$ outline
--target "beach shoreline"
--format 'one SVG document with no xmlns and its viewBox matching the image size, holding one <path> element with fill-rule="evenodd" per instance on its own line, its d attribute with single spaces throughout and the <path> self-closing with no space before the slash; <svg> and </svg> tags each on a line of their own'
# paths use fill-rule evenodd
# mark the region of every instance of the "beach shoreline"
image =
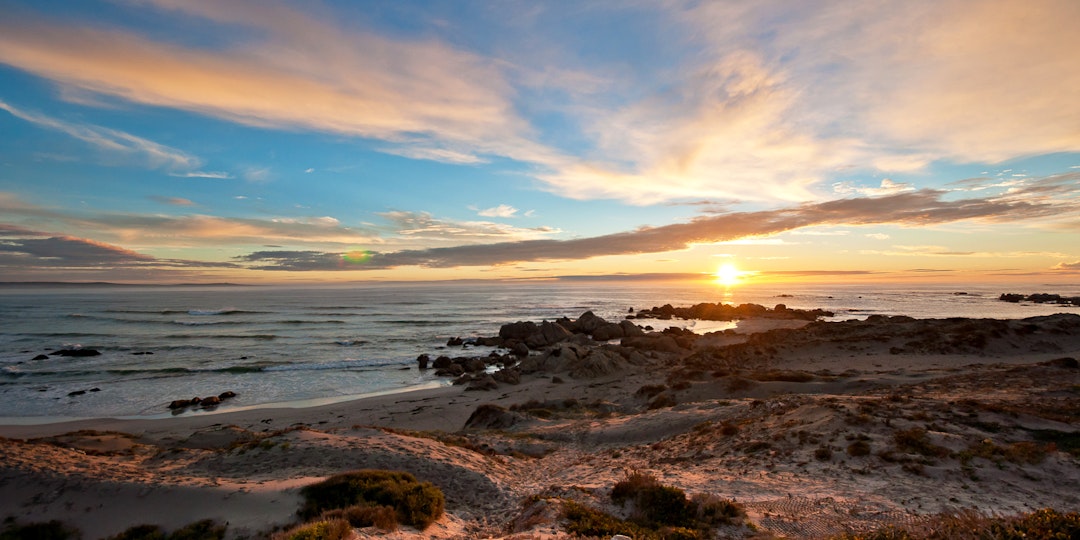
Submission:
<svg viewBox="0 0 1080 540">
<path fill-rule="evenodd" d="M 447 515 L 425 532 L 358 530 L 359 537 L 418 538 L 522 538 L 566 536 L 565 524 L 557 513 L 522 524 L 525 500 L 577 500 L 617 512 L 605 494 L 631 470 L 646 471 L 690 494 L 707 493 L 739 501 L 758 529 L 797 538 L 841 531 L 847 522 L 863 527 L 904 522 L 952 508 L 975 508 L 1009 515 L 1048 506 L 1070 511 L 1080 506 L 1080 497 L 1066 487 L 1080 481 L 1080 467 L 1071 442 L 1078 425 L 1069 408 L 1079 403 L 1080 316 L 1060 315 L 1013 321 L 958 319 L 926 321 L 900 317 L 829 323 L 746 323 L 741 330 L 699 336 L 676 330 L 623 338 L 622 345 L 592 343 L 577 337 L 539 346 L 516 368 L 522 371 L 518 384 L 479 385 L 489 374 L 470 375 L 460 384 L 296 408 L 262 407 L 155 418 L 106 419 L 27 425 L 0 424 L 4 467 L 0 476 L 1 514 L 29 522 L 59 519 L 78 527 L 89 538 L 106 537 L 139 523 L 155 523 L 171 530 L 201 518 L 229 522 L 231 537 L 258 536 L 295 521 L 300 487 L 339 472 L 364 468 L 403 470 L 440 487 L 447 496 Z M 903 434 L 920 437 L 924 447 L 904 447 Z M 119 511 L 130 505 L 141 509 L 136 518 Z M 1020 448 L 1033 452 L 1025 458 L 1010 457 Z M 581 320 L 562 323 L 581 331 Z M 1037 437 L 1057 437 L 1055 446 Z M 852 450 L 860 440 L 869 450 Z"/>
</svg>

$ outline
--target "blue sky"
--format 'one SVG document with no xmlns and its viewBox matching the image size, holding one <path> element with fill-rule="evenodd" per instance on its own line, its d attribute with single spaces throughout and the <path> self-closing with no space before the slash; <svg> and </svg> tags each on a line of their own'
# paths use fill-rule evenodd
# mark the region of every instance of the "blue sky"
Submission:
<svg viewBox="0 0 1080 540">
<path fill-rule="evenodd" d="M 710 274 L 723 264 L 734 264 L 751 279 L 887 279 L 1075 281 L 1080 268 L 1080 35 L 1080 4 L 1070 1 L 792 2 L 318 2 L 135 0 L 0 2 L 0 280 L 312 282 L 350 280 L 525 278 L 588 274 Z"/>
</svg>

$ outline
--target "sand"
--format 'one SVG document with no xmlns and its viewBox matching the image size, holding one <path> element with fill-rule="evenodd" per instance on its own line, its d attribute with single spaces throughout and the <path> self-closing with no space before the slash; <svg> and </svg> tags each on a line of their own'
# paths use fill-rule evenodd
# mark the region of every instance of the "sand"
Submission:
<svg viewBox="0 0 1080 540">
<path fill-rule="evenodd" d="M 1080 357 L 1080 316 L 1059 316 L 1023 321 L 916 321 L 899 318 L 860 323 L 744 322 L 737 331 L 683 339 L 677 351 L 642 345 L 632 350 L 575 345 L 589 376 L 573 365 L 545 362 L 561 371 L 524 374 L 521 384 L 500 383 L 495 390 L 468 391 L 464 385 L 373 397 L 315 407 L 257 409 L 152 419 L 99 419 L 35 425 L 0 425 L 0 517 L 14 516 L 21 523 L 59 519 L 82 530 L 87 539 L 107 537 L 136 524 L 157 524 L 169 530 L 206 517 L 228 524 L 230 537 L 257 537 L 296 521 L 300 487 L 339 472 L 367 468 L 402 470 L 440 486 L 447 498 L 447 514 L 426 531 L 357 529 L 359 538 L 566 538 L 557 504 L 565 497 L 616 513 L 607 493 L 630 471 L 644 471 L 690 494 L 708 493 L 740 502 L 758 531 L 737 527 L 719 533 L 728 537 L 812 538 L 918 520 L 934 513 L 963 508 L 1006 514 L 1044 508 L 1080 509 L 1080 468 L 1075 446 L 1080 418 L 1080 369 L 1067 359 Z M 470 416 L 483 403 L 520 410 L 485 420 L 510 422 L 499 429 L 465 428 Z M 561 347 L 564 361 L 571 354 L 564 343 L 531 354 L 542 357 Z"/>
</svg>

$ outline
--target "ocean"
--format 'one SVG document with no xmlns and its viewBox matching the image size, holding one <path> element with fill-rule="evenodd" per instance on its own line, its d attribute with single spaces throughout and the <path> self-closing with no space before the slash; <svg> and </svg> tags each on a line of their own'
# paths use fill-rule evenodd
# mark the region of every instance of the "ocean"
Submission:
<svg viewBox="0 0 1080 540">
<path fill-rule="evenodd" d="M 1079 310 L 1075 307 L 998 301 L 1000 293 L 1054 293 L 1080 297 L 1080 290 L 1020 289 L 1014 285 L 801 285 L 783 284 L 724 287 L 707 283 L 605 282 L 584 281 L 388 284 L 323 287 L 244 286 L 182 287 L 7 287 L 0 290 L 0 415 L 7 424 L 89 417 L 167 417 L 169 401 L 232 391 L 239 394 L 216 411 L 265 406 L 305 406 L 449 383 L 415 368 L 418 354 L 487 355 L 489 347 L 446 347 L 447 339 L 497 335 L 500 325 L 520 320 L 552 320 L 564 316 L 575 318 L 587 310 L 617 322 L 630 310 L 664 305 L 686 306 L 701 302 L 752 303 L 834 311 L 838 320 L 863 318 L 875 314 L 945 317 L 1018 318 Z M 695 321 L 655 321 L 656 328 L 678 325 L 702 333 L 732 327 L 731 323 Z M 100 356 L 32 358 L 61 349 L 98 349 Z"/>
</svg>

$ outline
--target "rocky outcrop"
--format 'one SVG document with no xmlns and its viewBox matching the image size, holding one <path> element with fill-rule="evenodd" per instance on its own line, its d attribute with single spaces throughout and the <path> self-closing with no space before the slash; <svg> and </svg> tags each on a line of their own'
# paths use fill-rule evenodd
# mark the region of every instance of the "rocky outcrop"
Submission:
<svg viewBox="0 0 1080 540">
<path fill-rule="evenodd" d="M 554 348 L 541 355 L 530 357 L 521 363 L 520 367 L 521 373 L 566 373 L 575 378 L 589 378 L 612 374 L 626 370 L 631 364 L 620 354 L 607 349 L 594 347 L 582 347 L 577 345 L 565 344 Z"/>
<path fill-rule="evenodd" d="M 525 422 L 525 417 L 494 404 L 482 404 L 472 413 L 464 425 L 464 429 L 506 429 Z"/>
<path fill-rule="evenodd" d="M 666 320 L 674 318 L 722 321 L 727 321 L 745 319 L 754 317 L 780 319 L 790 319 L 816 321 L 824 317 L 832 317 L 834 313 L 819 309 L 808 310 L 792 309 L 783 304 L 778 304 L 772 309 L 756 304 L 742 304 L 738 306 L 720 303 L 701 303 L 688 307 L 674 307 L 669 304 L 649 309 L 639 309 L 636 315 L 627 315 L 628 319 L 643 319 L 652 318 Z"/>
<path fill-rule="evenodd" d="M 99 351 L 94 349 L 83 349 L 64 349 L 55 351 L 49 354 L 51 356 L 74 357 L 88 357 L 97 356 L 103 354 Z"/>
<path fill-rule="evenodd" d="M 1026 295 L 1011 293 L 1005 293 L 1001 295 L 998 300 L 1013 303 L 1017 303 L 1024 301 L 1035 303 L 1080 306 L 1080 297 L 1064 297 L 1058 294 L 1054 294 L 1038 293 L 1025 296 Z"/>
</svg>

